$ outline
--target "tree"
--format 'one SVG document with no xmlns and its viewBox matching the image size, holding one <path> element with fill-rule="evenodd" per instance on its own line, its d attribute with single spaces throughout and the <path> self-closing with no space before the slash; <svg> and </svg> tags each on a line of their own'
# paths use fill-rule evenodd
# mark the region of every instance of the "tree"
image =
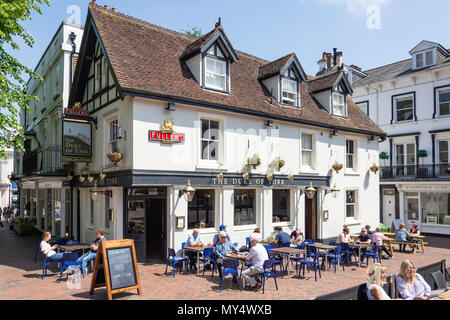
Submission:
<svg viewBox="0 0 450 320">
<path fill-rule="evenodd" d="M 187 26 L 191 29 L 189 30 L 182 30 L 185 34 L 195 38 L 201 38 L 205 35 L 202 32 L 201 28 L 197 27 L 195 27 Z"/>
<path fill-rule="evenodd" d="M 24 134 L 19 118 L 19 110 L 24 109 L 28 112 L 29 108 L 28 105 L 31 100 L 39 101 L 37 97 L 26 94 L 26 83 L 21 76 L 24 74 L 32 78 L 42 80 L 41 76 L 22 64 L 10 54 L 6 51 L 10 48 L 14 50 L 21 50 L 16 39 L 21 39 L 31 48 L 34 44 L 34 40 L 28 32 L 19 22 L 31 19 L 31 14 L 35 11 L 42 15 L 41 7 L 45 4 L 49 6 L 49 0 L 0 0 L 0 158 L 6 159 L 5 150 L 11 146 L 17 149 L 24 150 L 23 144 Z"/>
</svg>

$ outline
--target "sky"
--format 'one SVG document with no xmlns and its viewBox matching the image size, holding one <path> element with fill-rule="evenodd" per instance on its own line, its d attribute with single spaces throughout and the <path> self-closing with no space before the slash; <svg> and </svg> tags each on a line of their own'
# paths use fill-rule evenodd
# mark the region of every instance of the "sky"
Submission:
<svg viewBox="0 0 450 320">
<path fill-rule="evenodd" d="M 221 17 L 222 25 L 234 48 L 266 60 L 272 61 L 292 52 L 295 52 L 307 74 L 315 75 L 318 70 L 317 62 L 324 51 L 331 52 L 336 48 L 343 53 L 344 64 L 354 64 L 366 70 L 410 58 L 409 51 L 423 40 L 437 42 L 450 49 L 450 20 L 447 15 L 450 10 L 450 1 L 446 0 L 256 0 L 127 0 L 96 0 L 99 5 L 109 5 L 116 8 L 121 12 L 169 29 L 181 32 L 192 26 L 199 27 L 204 34 L 213 29 L 218 17 Z M 34 69 L 63 19 L 85 24 L 89 0 L 50 0 L 51 7 L 45 6 L 43 15 L 33 14 L 32 20 L 22 23 L 35 39 L 35 44 L 32 49 L 23 44 L 20 51 L 10 52 L 24 64 Z"/>
</svg>

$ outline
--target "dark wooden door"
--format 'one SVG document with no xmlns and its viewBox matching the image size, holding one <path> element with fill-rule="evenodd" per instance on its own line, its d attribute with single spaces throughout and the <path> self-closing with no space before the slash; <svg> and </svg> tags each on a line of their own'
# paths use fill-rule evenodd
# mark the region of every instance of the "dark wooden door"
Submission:
<svg viewBox="0 0 450 320">
<path fill-rule="evenodd" d="M 316 198 L 312 199 L 308 199 L 306 196 L 305 201 L 305 238 L 308 239 L 316 240 L 316 232 L 317 228 L 316 223 Z"/>
<path fill-rule="evenodd" d="M 162 259 L 164 256 L 165 232 L 164 227 L 165 207 L 166 199 L 149 199 L 147 201 L 148 205 L 146 213 L 146 238 L 147 258 L 155 259 Z"/>
</svg>

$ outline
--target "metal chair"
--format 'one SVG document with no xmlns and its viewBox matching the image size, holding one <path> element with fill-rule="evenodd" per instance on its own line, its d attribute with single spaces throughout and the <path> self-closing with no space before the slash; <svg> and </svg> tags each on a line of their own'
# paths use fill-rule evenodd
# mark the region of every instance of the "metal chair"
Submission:
<svg viewBox="0 0 450 320">
<path fill-rule="evenodd" d="M 365 255 L 367 258 L 366 262 L 368 266 L 369 264 L 369 258 L 372 256 L 374 264 L 377 260 L 380 264 L 382 263 L 379 254 L 379 248 L 380 248 L 374 241 L 372 244 L 372 251 L 367 251 L 366 250 Z"/>
<path fill-rule="evenodd" d="M 436 288 L 434 289 L 445 289 L 447 288 L 446 281 L 441 271 L 431 272 L 431 277 L 433 278 L 435 285 Z"/>
<path fill-rule="evenodd" d="M 63 254 L 63 258 L 60 264 L 60 275 L 59 282 L 61 282 L 62 275 L 64 270 L 73 265 L 81 266 L 81 261 L 79 262 L 77 262 L 78 258 L 78 254 L 75 252 L 66 252 Z M 84 278 L 84 273 L 83 276 Z"/>
<path fill-rule="evenodd" d="M 308 260 L 308 258 L 302 259 L 300 265 L 298 269 L 298 278 L 300 278 L 300 270 L 303 266 L 303 276 L 305 273 L 305 266 L 307 266 L 308 267 L 308 271 L 309 273 L 309 266 L 313 266 L 315 271 L 315 281 L 317 281 L 317 270 L 319 271 L 319 275 L 321 279 L 321 266 L 319 262 L 319 252 L 317 249 L 314 253 L 313 260 Z M 312 248 L 316 249 L 315 247 Z"/>
<path fill-rule="evenodd" d="M 216 265 L 214 255 L 214 248 L 205 248 L 203 252 L 203 257 L 200 257 L 199 259 L 202 263 L 203 261 L 203 276 L 205 273 L 205 269 L 206 263 L 211 263 L 212 265 L 212 273 L 211 278 L 213 277 L 214 271 L 216 267 Z"/>
<path fill-rule="evenodd" d="M 167 270 L 169 265 L 171 265 L 173 269 L 173 277 L 175 277 L 175 273 L 176 265 L 180 263 L 180 274 L 182 271 L 183 266 L 183 262 L 185 263 L 187 274 L 189 274 L 188 261 L 187 257 L 182 257 L 176 256 L 175 250 L 172 248 L 168 248 L 168 257 L 165 271 L 165 275 L 167 275 Z"/>
<path fill-rule="evenodd" d="M 340 263 L 342 264 L 343 270 L 344 271 L 345 271 L 343 257 L 341 254 L 341 248 L 342 247 L 338 246 L 334 249 L 334 253 L 330 254 L 327 255 L 329 265 L 330 267 L 331 261 L 333 261 L 334 267 L 334 271 L 336 274 L 336 265 Z"/>
<path fill-rule="evenodd" d="M 356 256 L 355 252 L 351 250 L 349 244 L 347 243 L 339 243 L 339 245 L 341 248 L 341 253 L 342 255 L 347 257 L 347 264 L 350 268 L 351 262 L 351 257 L 354 256 L 356 262 Z"/>
<path fill-rule="evenodd" d="M 263 266 L 264 271 L 261 275 L 263 279 L 262 280 L 262 284 L 263 289 L 262 291 L 264 295 L 265 286 L 265 282 L 266 278 L 273 277 L 276 287 L 277 292 L 278 290 L 278 288 L 276 278 L 276 273 L 274 270 L 274 259 L 271 259 L 264 261 Z"/>
<path fill-rule="evenodd" d="M 276 247 L 272 245 L 264 245 L 265 248 L 268 254 L 269 258 L 273 258 L 274 260 L 274 270 L 276 270 L 275 266 L 278 265 L 280 268 L 281 277 L 283 280 L 283 260 L 275 257 L 273 253 L 268 250 L 275 249 Z"/>
<path fill-rule="evenodd" d="M 44 254 L 43 270 L 41 278 L 42 281 L 47 274 L 47 267 L 51 264 L 56 263 L 60 263 L 60 261 L 55 261 L 51 260 L 46 256 Z"/>
<path fill-rule="evenodd" d="M 220 284 L 220 291 L 222 291 L 223 283 L 223 281 L 225 277 L 230 275 L 237 278 L 238 283 L 241 293 L 242 291 L 241 281 L 238 272 L 239 265 L 239 261 L 236 259 L 224 259 L 222 267 L 222 274 Z"/>
</svg>

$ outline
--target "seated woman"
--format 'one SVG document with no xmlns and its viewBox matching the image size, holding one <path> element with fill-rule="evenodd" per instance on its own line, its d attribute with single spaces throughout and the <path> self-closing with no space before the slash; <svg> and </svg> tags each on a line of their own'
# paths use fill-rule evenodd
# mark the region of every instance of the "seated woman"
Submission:
<svg viewBox="0 0 450 320">
<path fill-rule="evenodd" d="M 367 271 L 368 275 L 367 289 L 366 293 L 369 300 L 392 300 L 385 291 L 382 286 L 386 283 L 386 268 L 379 263 L 375 263 L 370 266 Z"/>
<path fill-rule="evenodd" d="M 397 278 L 396 283 L 397 289 L 400 295 L 403 299 L 410 300 L 427 300 L 431 297 L 438 296 L 443 290 L 439 290 L 431 291 L 431 288 L 421 275 L 416 273 L 416 268 L 413 262 L 407 259 L 402 262 L 400 268 L 400 277 Z"/>
<path fill-rule="evenodd" d="M 422 241 L 418 238 L 411 237 L 412 235 L 415 236 L 419 236 L 420 234 L 419 228 L 418 228 L 417 224 L 413 224 L 412 227 L 409 232 L 409 237 L 407 238 L 408 242 L 414 242 L 419 243 Z"/>
<path fill-rule="evenodd" d="M 41 251 L 49 260 L 54 261 L 62 261 L 63 257 L 63 253 L 57 253 L 53 250 L 59 247 L 56 245 L 52 246 L 48 243 L 51 238 L 51 233 L 49 232 L 44 232 L 42 236 L 42 240 L 40 244 Z"/>
<path fill-rule="evenodd" d="M 290 235 L 291 241 L 293 244 L 297 245 L 301 245 L 303 241 L 303 235 L 302 231 L 298 228 L 296 228 L 296 229 L 292 231 Z"/>
<path fill-rule="evenodd" d="M 408 242 L 407 237 L 409 236 L 409 232 L 405 229 L 405 224 L 403 223 L 402 222 L 399 226 L 399 230 L 397 230 L 396 234 L 395 241 L 400 242 L 404 242 L 405 244 L 400 244 L 400 251 L 402 252 L 406 252 L 405 248 L 406 248 L 406 243 Z"/>
<path fill-rule="evenodd" d="M 343 232 L 338 235 L 336 242 L 337 244 L 342 243 L 351 243 L 350 231 L 348 227 L 346 226 L 343 227 Z"/>
</svg>

